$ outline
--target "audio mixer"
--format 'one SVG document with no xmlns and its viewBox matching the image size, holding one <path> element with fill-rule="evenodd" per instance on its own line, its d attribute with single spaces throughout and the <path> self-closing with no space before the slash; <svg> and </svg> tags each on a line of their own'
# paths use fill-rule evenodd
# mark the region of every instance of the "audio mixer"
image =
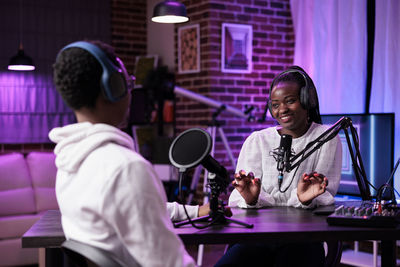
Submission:
<svg viewBox="0 0 400 267">
<path fill-rule="evenodd" d="M 365 203 L 365 202 L 361 205 L 350 206 L 342 205 L 338 206 L 333 213 L 327 217 L 327 221 L 329 225 L 357 226 L 360 227 L 397 227 L 400 222 L 400 210 L 397 205 L 384 205 L 377 203 Z"/>
</svg>

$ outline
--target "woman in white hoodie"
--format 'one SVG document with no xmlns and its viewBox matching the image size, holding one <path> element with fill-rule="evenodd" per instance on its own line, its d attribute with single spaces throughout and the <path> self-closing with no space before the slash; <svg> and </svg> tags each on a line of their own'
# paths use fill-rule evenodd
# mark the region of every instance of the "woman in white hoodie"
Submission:
<svg viewBox="0 0 400 267">
<path fill-rule="evenodd" d="M 62 226 L 67 239 L 73 239 L 109 251 L 128 265 L 136 260 L 142 266 L 195 266 L 194 260 L 187 253 L 179 237 L 174 234 L 170 216 L 167 211 L 165 191 L 150 163 L 134 151 L 134 145 L 131 137 L 118 129 L 126 120 L 129 109 L 131 94 L 130 78 L 122 62 L 115 55 L 112 48 L 100 42 L 77 42 L 64 47 L 58 55 L 54 67 L 54 82 L 65 103 L 75 112 L 77 123 L 54 129 L 49 133 L 50 139 L 56 143 L 55 151 L 57 168 L 56 193 L 62 216 Z"/>
</svg>

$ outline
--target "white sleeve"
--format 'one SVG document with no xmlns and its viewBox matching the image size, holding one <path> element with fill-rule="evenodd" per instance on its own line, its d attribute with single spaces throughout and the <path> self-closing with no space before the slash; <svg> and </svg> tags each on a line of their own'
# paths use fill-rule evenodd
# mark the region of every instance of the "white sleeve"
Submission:
<svg viewBox="0 0 400 267">
<path fill-rule="evenodd" d="M 326 192 L 319 196 L 315 200 L 315 205 L 319 206 L 322 205 L 329 205 L 334 203 L 334 197 L 338 190 L 340 184 L 342 164 L 342 144 L 338 135 L 334 138 L 326 143 L 326 147 L 322 147 L 319 159 L 316 166 L 315 171 L 324 174 L 328 179 L 328 185 L 326 189 Z"/>
<path fill-rule="evenodd" d="M 243 144 L 242 148 L 239 155 L 237 164 L 236 169 L 236 173 L 243 169 L 246 173 L 253 172 L 256 178 L 262 177 L 262 158 L 263 158 L 261 149 L 263 149 L 257 134 L 258 133 L 254 133 L 248 137 Z M 260 194 L 257 203 L 253 206 L 246 203 L 244 199 L 235 188 L 230 195 L 228 204 L 230 207 L 251 208 L 258 208 L 267 206 L 271 206 L 275 205 L 275 200 L 271 195 L 267 193 L 261 188 Z"/>
<path fill-rule="evenodd" d="M 182 205 L 176 202 L 167 202 L 167 210 L 171 220 L 174 221 L 178 221 L 187 220 L 187 216 Z M 194 205 L 185 205 L 185 207 L 187 211 L 190 218 L 191 219 L 197 218 L 198 216 L 198 211 L 199 207 L 198 205 L 192 206 Z"/>
<path fill-rule="evenodd" d="M 194 261 L 186 251 L 182 242 L 174 232 L 172 224 L 166 209 L 166 196 L 161 182 L 157 177 L 149 162 L 143 161 L 135 161 L 122 168 L 115 181 L 110 186 L 110 193 L 108 198 L 104 204 L 108 219 L 115 229 L 119 237 L 129 252 L 138 262 L 142 266 L 195 266 Z"/>
</svg>

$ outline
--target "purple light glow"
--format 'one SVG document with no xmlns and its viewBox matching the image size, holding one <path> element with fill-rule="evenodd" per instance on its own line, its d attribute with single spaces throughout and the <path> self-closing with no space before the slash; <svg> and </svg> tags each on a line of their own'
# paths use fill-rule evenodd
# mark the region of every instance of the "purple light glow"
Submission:
<svg viewBox="0 0 400 267">
<path fill-rule="evenodd" d="M 8 68 L 8 70 L 19 71 L 30 71 L 35 70 L 35 66 L 29 65 L 9 65 Z"/>
</svg>

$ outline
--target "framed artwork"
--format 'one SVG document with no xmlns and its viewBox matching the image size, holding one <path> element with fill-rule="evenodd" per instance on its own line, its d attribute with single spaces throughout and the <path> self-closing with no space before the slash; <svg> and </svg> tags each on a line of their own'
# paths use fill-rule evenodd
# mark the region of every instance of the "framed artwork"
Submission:
<svg viewBox="0 0 400 267">
<path fill-rule="evenodd" d="M 135 75 L 134 73 L 135 79 L 135 88 L 140 88 L 142 87 L 149 72 L 156 68 L 158 63 L 158 56 L 156 55 L 149 55 L 147 56 L 140 56 L 136 57 L 135 68 Z"/>
<path fill-rule="evenodd" d="M 227 73 L 252 73 L 252 38 L 253 40 L 252 26 L 250 25 L 233 24 L 229 23 L 223 23 L 222 26 L 221 63 L 221 71 Z"/>
<path fill-rule="evenodd" d="M 178 30 L 178 73 L 193 73 L 200 72 L 200 36 L 199 23 L 194 25 L 190 25 L 181 27 Z"/>
</svg>

